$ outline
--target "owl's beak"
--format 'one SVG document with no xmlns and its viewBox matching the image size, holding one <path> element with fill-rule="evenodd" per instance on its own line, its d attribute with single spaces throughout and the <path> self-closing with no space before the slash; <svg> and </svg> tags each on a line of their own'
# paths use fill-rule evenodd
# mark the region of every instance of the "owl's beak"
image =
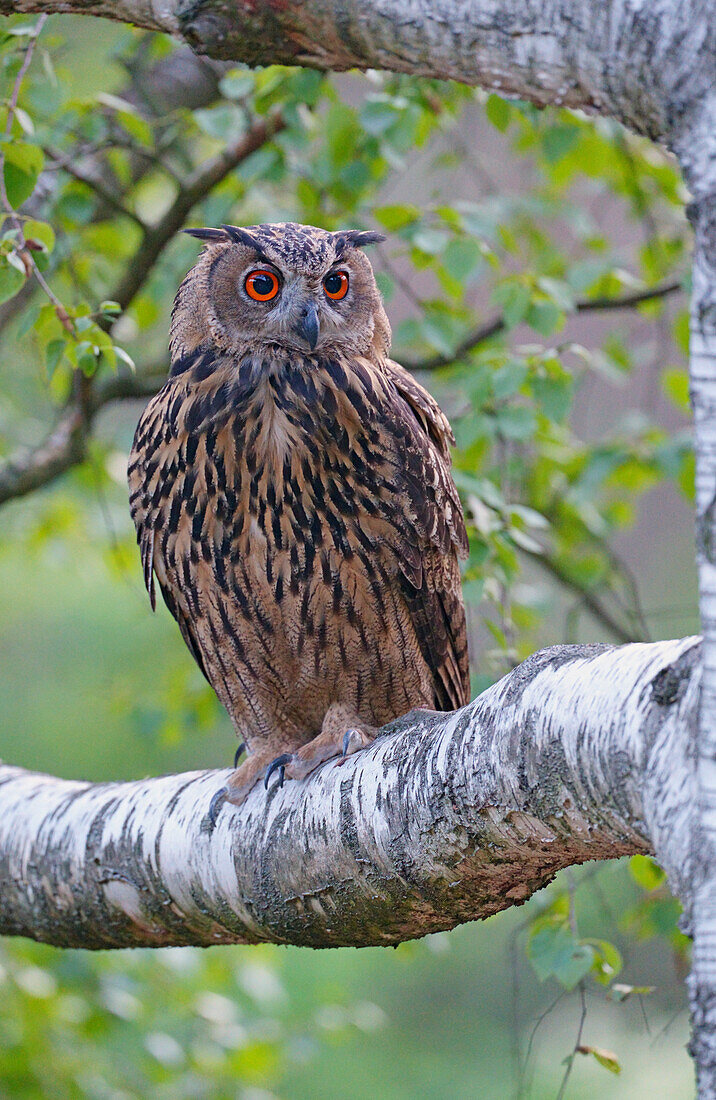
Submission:
<svg viewBox="0 0 716 1100">
<path fill-rule="evenodd" d="M 312 352 L 315 348 L 318 340 L 320 326 L 316 308 L 313 303 L 309 303 L 304 308 L 301 319 L 297 327 L 298 332 L 308 343 Z"/>
</svg>

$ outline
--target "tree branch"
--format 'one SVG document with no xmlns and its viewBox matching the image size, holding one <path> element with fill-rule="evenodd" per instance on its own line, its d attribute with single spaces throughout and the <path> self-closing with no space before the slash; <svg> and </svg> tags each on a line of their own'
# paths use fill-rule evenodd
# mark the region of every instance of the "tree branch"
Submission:
<svg viewBox="0 0 716 1100">
<path fill-rule="evenodd" d="M 418 711 L 393 723 L 373 746 L 340 765 L 330 761 L 306 781 L 253 791 L 243 808 L 224 807 L 213 831 L 206 816 L 211 796 L 225 783 L 226 772 L 203 772 L 118 784 L 70 782 L 0 766 L 0 877 L 3 887 L 0 933 L 25 935 L 59 945 L 87 948 L 270 941 L 315 946 L 390 944 L 486 916 L 523 901 L 569 864 L 655 850 L 677 893 L 688 865 L 689 733 L 695 720 L 699 686 L 699 639 L 626 646 L 562 646 L 536 654 L 462 710 L 448 715 Z"/>
<path fill-rule="evenodd" d="M 502 317 L 496 317 L 481 325 L 466 337 L 450 355 L 438 355 L 418 361 L 403 361 L 403 366 L 412 371 L 431 371 L 457 362 L 483 343 L 505 330 L 506 325 Z M 618 297 L 600 297 L 578 301 L 574 308 L 576 313 L 631 309 L 642 303 L 666 297 L 683 289 L 681 282 L 674 280 L 649 288 Z"/>
<path fill-rule="evenodd" d="M 135 223 L 142 231 L 146 233 L 147 227 L 140 217 L 133 211 L 124 205 L 119 196 L 101 179 L 84 170 L 74 162 L 72 154 L 64 155 L 59 151 L 46 146 L 44 149 L 45 155 L 51 159 L 52 163 L 49 167 L 52 171 L 60 169 L 66 172 L 75 179 L 89 187 L 101 201 L 103 206 L 112 210 L 121 217 L 129 219 Z"/>
<path fill-rule="evenodd" d="M 542 104 L 556 104 L 610 115 L 640 133 L 662 140 L 683 117 L 684 110 L 704 96 L 712 85 L 713 41 L 716 14 L 710 0 L 655 1 L 635 8 L 621 0 L 592 4 L 568 0 L 535 6 L 533 0 L 337 0 L 286 0 L 280 3 L 227 4 L 225 0 L 167 0 L 162 4 L 139 0 L 0 0 L 0 12 L 71 12 L 98 15 L 181 37 L 199 54 L 257 65 L 278 63 L 307 65 L 325 70 L 382 69 L 460 81 Z"/>
<path fill-rule="evenodd" d="M 595 620 L 605 627 L 616 640 L 622 643 L 629 643 L 641 640 L 633 630 L 625 626 L 614 616 L 593 591 L 580 585 L 569 573 L 559 560 L 547 551 L 533 551 L 522 547 L 522 551 L 555 579 L 563 587 L 574 593 Z"/>
<path fill-rule="evenodd" d="M 235 142 L 227 146 L 222 152 L 199 167 L 192 175 L 182 182 L 174 202 L 158 222 L 147 230 L 137 251 L 127 266 L 123 277 L 111 296 L 125 310 L 146 281 L 159 256 L 168 243 L 183 226 L 192 208 L 199 202 L 236 167 L 270 140 L 286 126 L 279 113 L 275 113 L 255 122 L 253 126 Z"/>
<path fill-rule="evenodd" d="M 276 113 L 258 121 L 235 142 L 195 171 L 184 183 L 171 206 L 157 224 L 146 229 L 140 245 L 110 297 L 126 310 L 145 283 L 164 248 L 184 224 L 192 208 L 236 167 L 286 126 L 280 114 Z M 97 396 L 91 393 L 82 407 L 73 399 L 63 413 L 57 426 L 44 442 L 34 450 L 23 449 L 0 465 L 0 504 L 33 492 L 84 460 L 88 435 L 94 415 L 103 405 L 119 396 L 141 396 L 145 391 L 129 380 L 123 379 L 115 384 L 109 379 Z"/>
</svg>

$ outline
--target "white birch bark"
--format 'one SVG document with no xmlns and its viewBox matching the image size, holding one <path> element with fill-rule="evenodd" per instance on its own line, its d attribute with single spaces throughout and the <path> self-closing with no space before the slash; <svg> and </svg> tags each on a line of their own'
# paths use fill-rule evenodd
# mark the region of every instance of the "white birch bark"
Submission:
<svg viewBox="0 0 716 1100">
<path fill-rule="evenodd" d="M 704 636 L 702 682 L 696 751 L 695 799 L 690 828 L 692 849 L 699 857 L 692 860 L 693 874 L 688 884 L 691 914 L 690 933 L 694 942 L 689 987 L 693 1028 L 692 1051 L 697 1065 L 700 1096 L 716 1098 L 716 523 L 716 90 L 694 105 L 674 143 L 693 195 L 688 214 L 695 231 L 690 336 L 690 391 L 695 421 L 696 473 L 696 537 L 701 619 Z"/>
<path fill-rule="evenodd" d="M 564 866 L 637 852 L 656 852 L 677 894 L 687 892 L 689 858 L 690 750 L 698 703 L 699 640 L 621 646 L 562 646 L 537 653 L 472 703 L 451 715 L 418 712 L 399 721 L 374 745 L 340 765 L 330 761 L 307 780 L 255 791 L 240 809 L 225 805 L 213 830 L 207 818 L 208 803 L 226 779 L 224 772 L 203 772 L 118 784 L 93 784 L 65 781 L 7 766 L 0 767 L 0 933 L 26 935 L 62 946 L 94 947 L 270 941 L 315 946 L 391 944 L 485 916 L 525 900 Z"/>
<path fill-rule="evenodd" d="M 256 4 L 231 4 L 221 0 L 2 0 L 0 12 L 73 12 L 99 15 L 176 35 L 202 54 L 251 64 L 298 63 L 331 70 L 378 68 L 456 80 L 542 103 L 579 107 L 618 119 L 635 130 L 667 141 L 678 119 L 707 93 L 714 80 L 716 9 L 711 0 L 505 0 L 286 0 Z"/>
</svg>

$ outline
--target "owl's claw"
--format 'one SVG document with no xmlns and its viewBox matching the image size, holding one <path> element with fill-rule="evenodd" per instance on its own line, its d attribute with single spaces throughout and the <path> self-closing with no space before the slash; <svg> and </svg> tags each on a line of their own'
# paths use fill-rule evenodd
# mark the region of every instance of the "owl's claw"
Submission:
<svg viewBox="0 0 716 1100">
<path fill-rule="evenodd" d="M 208 817 L 213 830 L 216 825 L 216 821 L 221 808 L 227 800 L 229 793 L 229 788 L 225 786 L 217 791 L 212 798 L 209 806 Z"/>
<path fill-rule="evenodd" d="M 342 742 L 340 764 L 344 763 L 348 756 L 358 752 L 365 748 L 372 742 L 373 738 L 370 734 L 364 732 L 357 728 L 353 727 L 345 731 Z"/>
<path fill-rule="evenodd" d="M 274 771 L 279 770 L 279 787 L 283 787 L 285 775 L 285 768 L 293 759 L 293 755 L 288 753 L 283 753 L 274 759 L 269 765 L 266 770 L 264 782 L 265 789 L 268 790 L 268 786 L 270 778 Z"/>
<path fill-rule="evenodd" d="M 362 747 L 362 740 L 359 731 L 353 728 L 349 728 L 345 733 L 342 743 L 342 760 L 345 760 L 353 743 L 357 743 L 357 747 Z"/>
<path fill-rule="evenodd" d="M 241 742 L 236 750 L 234 758 L 234 769 L 238 768 L 238 762 L 240 757 L 244 751 L 246 747 L 245 743 Z"/>
</svg>

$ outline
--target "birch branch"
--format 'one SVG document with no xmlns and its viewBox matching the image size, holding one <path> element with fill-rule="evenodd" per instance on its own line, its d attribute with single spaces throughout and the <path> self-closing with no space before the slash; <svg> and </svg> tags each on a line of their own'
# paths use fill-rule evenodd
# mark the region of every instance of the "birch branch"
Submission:
<svg viewBox="0 0 716 1100">
<path fill-rule="evenodd" d="M 0 766 L 0 933 L 27 935 L 57 945 L 90 948 L 268 941 L 313 946 L 392 944 L 489 915 L 525 900 L 567 865 L 639 852 L 656 852 L 678 894 L 688 871 L 689 754 L 699 689 L 699 639 L 621 646 L 562 646 L 536 653 L 468 706 L 449 715 L 418 711 L 392 724 L 372 747 L 340 764 L 329 762 L 306 781 L 254 791 L 241 809 L 225 807 L 212 831 L 205 811 L 227 772 L 200 772 L 119 784 L 70 782 Z"/>
<path fill-rule="evenodd" d="M 716 11 L 710 0 L 652 0 L 648 3 L 613 0 L 595 4 L 579 0 L 556 0 L 537 4 L 531 0 L 283 0 L 279 3 L 226 4 L 225 0 L 119 0 L 0 0 L 0 13 L 31 12 L 67 12 L 97 15 L 168 33 L 186 41 L 197 53 L 256 65 L 277 63 L 300 64 L 334 71 L 375 68 L 455 80 L 534 101 L 585 109 L 616 118 L 637 131 L 659 139 L 667 137 L 677 119 L 708 92 L 713 80 Z"/>
</svg>

